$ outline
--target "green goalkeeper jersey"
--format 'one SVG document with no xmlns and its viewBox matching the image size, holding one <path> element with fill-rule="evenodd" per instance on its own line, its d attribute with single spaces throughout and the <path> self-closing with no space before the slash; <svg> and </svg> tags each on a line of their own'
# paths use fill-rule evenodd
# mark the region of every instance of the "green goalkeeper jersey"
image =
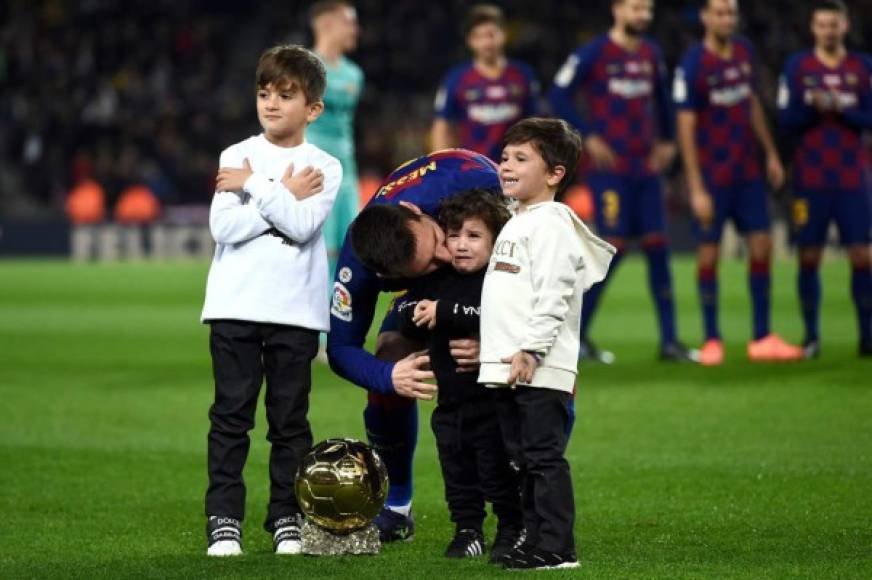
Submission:
<svg viewBox="0 0 872 580">
<path fill-rule="evenodd" d="M 327 73 L 327 84 L 324 99 L 325 109 L 318 119 L 307 128 L 306 135 L 307 140 L 338 159 L 346 172 L 355 166 L 354 159 L 354 142 L 353 121 L 355 111 L 363 85 L 363 72 L 357 65 L 345 57 L 340 57 L 335 66 L 325 65 Z"/>
</svg>

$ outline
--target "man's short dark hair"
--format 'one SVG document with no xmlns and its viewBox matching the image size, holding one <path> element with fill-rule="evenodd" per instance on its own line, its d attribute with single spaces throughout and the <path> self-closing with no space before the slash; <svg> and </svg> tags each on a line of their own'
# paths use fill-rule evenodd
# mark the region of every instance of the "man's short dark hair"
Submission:
<svg viewBox="0 0 872 580">
<path fill-rule="evenodd" d="M 562 193 L 572 182 L 582 149 L 582 141 L 578 132 L 562 119 L 535 117 L 531 117 L 518 122 L 508 129 L 503 140 L 504 145 L 516 145 L 528 143 L 541 155 L 549 169 L 553 170 L 558 166 L 563 166 L 566 172 L 558 185 L 557 194 Z"/>
<path fill-rule="evenodd" d="M 439 221 L 445 230 L 460 230 L 465 220 L 477 218 L 483 222 L 495 240 L 505 223 L 510 219 L 511 215 L 503 199 L 492 192 L 480 189 L 475 189 L 456 194 L 442 202 L 439 212 Z"/>
<path fill-rule="evenodd" d="M 471 7 L 463 21 L 462 30 L 464 37 L 468 36 L 473 29 L 482 24 L 494 24 L 501 28 L 505 27 L 505 18 L 502 9 L 495 5 L 491 4 L 476 4 Z"/>
<path fill-rule="evenodd" d="M 299 45 L 279 45 L 268 49 L 261 54 L 256 73 L 256 89 L 260 90 L 270 85 L 280 89 L 297 88 L 302 91 L 306 98 L 307 103 L 322 101 L 326 86 L 326 70 L 320 59 L 311 51 Z"/>
<path fill-rule="evenodd" d="M 322 15 L 333 12 L 341 8 L 351 8 L 352 6 L 349 2 L 341 0 L 321 0 L 316 2 L 310 7 L 309 12 L 310 22 L 313 22 Z"/>
<path fill-rule="evenodd" d="M 365 265 L 383 276 L 396 277 L 404 275 L 405 270 L 415 257 L 416 249 L 416 239 L 409 226 L 410 222 L 421 220 L 420 216 L 406 207 L 397 205 L 375 204 L 364 208 L 350 226 L 350 237 L 353 249 L 359 260 Z"/>
<path fill-rule="evenodd" d="M 846 17 L 848 14 L 848 8 L 843 0 L 816 0 L 811 7 L 811 13 L 813 16 L 816 12 L 821 11 L 837 12 Z"/>
</svg>

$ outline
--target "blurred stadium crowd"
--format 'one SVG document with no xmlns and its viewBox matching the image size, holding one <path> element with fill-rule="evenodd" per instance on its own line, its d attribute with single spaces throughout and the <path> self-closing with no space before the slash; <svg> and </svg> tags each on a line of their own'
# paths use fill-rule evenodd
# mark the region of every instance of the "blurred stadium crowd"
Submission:
<svg viewBox="0 0 872 580">
<path fill-rule="evenodd" d="M 208 204 L 219 151 L 228 144 L 259 131 L 254 110 L 253 73 L 259 52 L 280 40 L 311 45 L 306 2 L 245 2 L 226 0 L 157 0 L 137 4 L 106 0 L 7 0 L 0 8 L 0 215 L 7 217 L 60 214 L 69 189 L 90 176 L 104 189 L 110 208 L 122 190 L 134 184 L 146 185 L 163 204 Z M 365 0 L 356 3 L 361 25 L 360 46 L 351 56 L 366 72 L 365 90 L 357 116 L 358 161 L 362 174 L 384 175 L 398 163 L 425 151 L 432 114 L 432 99 L 441 75 L 467 55 L 459 24 L 470 3 L 454 0 L 444 2 Z M 508 16 L 509 54 L 531 64 L 546 89 L 564 58 L 577 44 L 605 31 L 610 22 L 609 0 L 581 2 L 508 0 L 500 3 Z M 742 30 L 755 44 L 762 62 L 762 90 L 768 107 L 773 107 L 776 78 L 787 54 L 809 44 L 807 17 L 799 3 L 785 0 L 745 1 L 742 5 Z M 701 36 L 696 1 L 658 1 L 651 35 L 661 43 L 671 68 L 683 50 Z M 863 50 L 862 39 L 872 32 L 871 0 L 848 2 L 854 16 L 849 45 Z"/>
</svg>

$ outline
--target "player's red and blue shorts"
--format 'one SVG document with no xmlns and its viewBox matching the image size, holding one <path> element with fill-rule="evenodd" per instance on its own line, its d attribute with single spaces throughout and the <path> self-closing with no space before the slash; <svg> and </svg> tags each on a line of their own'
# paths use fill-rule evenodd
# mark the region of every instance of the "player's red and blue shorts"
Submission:
<svg viewBox="0 0 872 580">
<path fill-rule="evenodd" d="M 694 227 L 699 243 L 719 243 L 722 235 L 724 225 L 728 219 L 732 220 L 737 229 L 740 233 L 745 234 L 769 230 L 770 224 L 767 187 L 761 178 L 745 181 L 735 181 L 730 185 L 717 186 L 707 183 L 708 191 L 711 196 L 714 207 L 713 217 L 710 221 L 703 223 L 698 219 L 694 219 Z"/>
<path fill-rule="evenodd" d="M 843 246 L 870 243 L 872 226 L 872 203 L 870 191 L 865 188 L 855 190 L 797 190 L 792 203 L 791 212 L 791 220 L 793 239 L 799 247 L 822 246 L 826 243 L 829 224 L 834 221 L 838 227 L 840 241 Z"/>
<path fill-rule="evenodd" d="M 665 234 L 666 224 L 662 185 L 658 175 L 620 175 L 613 173 L 597 172 L 591 174 L 586 181 L 593 194 L 597 232 L 603 238 L 639 238 L 652 234 Z"/>
</svg>

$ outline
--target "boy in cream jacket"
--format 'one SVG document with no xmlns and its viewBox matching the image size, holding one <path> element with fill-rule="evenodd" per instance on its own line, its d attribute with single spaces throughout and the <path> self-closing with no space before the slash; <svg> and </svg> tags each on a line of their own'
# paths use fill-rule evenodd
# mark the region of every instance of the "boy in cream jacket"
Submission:
<svg viewBox="0 0 872 580">
<path fill-rule="evenodd" d="M 481 308 L 481 367 L 478 381 L 498 389 L 497 412 L 508 452 L 521 469 L 523 513 L 527 534 L 525 542 L 505 556 L 503 566 L 512 569 L 574 568 L 578 566 L 573 531 L 575 510 L 569 466 L 564 456 L 568 437 L 569 405 L 577 371 L 582 293 L 605 277 L 616 248 L 594 236 L 566 205 L 554 201 L 555 196 L 569 185 L 581 151 L 581 138 L 564 120 L 529 118 L 514 125 L 507 133 L 499 173 L 504 194 L 518 202 L 515 216 L 508 222 L 497 239 L 483 284 Z"/>
</svg>

